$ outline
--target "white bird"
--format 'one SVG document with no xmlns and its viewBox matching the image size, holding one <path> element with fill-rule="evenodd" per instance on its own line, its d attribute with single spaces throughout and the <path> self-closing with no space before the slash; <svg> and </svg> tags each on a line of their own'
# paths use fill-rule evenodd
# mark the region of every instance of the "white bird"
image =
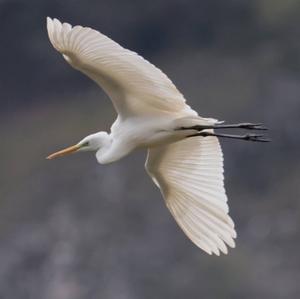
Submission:
<svg viewBox="0 0 300 299">
<path fill-rule="evenodd" d="M 254 134 L 238 135 L 216 134 L 213 129 L 225 128 L 266 129 L 259 124 L 244 123 L 235 125 L 225 125 L 213 119 L 203 118 L 187 105 L 184 97 L 166 75 L 153 65 L 134 52 L 125 49 L 111 39 L 97 31 L 87 27 L 77 26 L 72 27 L 69 23 L 62 23 L 56 19 L 47 18 L 47 27 L 50 40 L 55 49 L 59 51 L 71 66 L 85 74 L 101 86 L 111 99 L 118 114 L 116 121 L 112 125 L 110 133 L 100 132 L 87 136 L 77 144 L 66 149 L 56 152 L 46 158 L 50 159 L 74 152 L 95 151 L 97 160 L 101 164 L 111 163 L 120 159 L 138 148 L 148 149 L 148 154 L 145 166 L 148 173 L 161 192 L 168 208 L 181 228 L 191 241 L 207 253 L 219 255 L 220 251 L 227 254 L 226 244 L 235 248 L 236 233 L 233 222 L 228 213 L 227 197 L 225 192 L 223 179 L 223 154 L 217 137 L 225 137 L 242 139 L 254 141 L 269 141 L 260 135 Z"/>
</svg>

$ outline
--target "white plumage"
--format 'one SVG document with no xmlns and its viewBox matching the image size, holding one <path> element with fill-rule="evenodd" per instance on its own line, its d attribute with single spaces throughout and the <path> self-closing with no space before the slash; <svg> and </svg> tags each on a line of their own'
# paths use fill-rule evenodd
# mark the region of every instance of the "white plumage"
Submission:
<svg viewBox="0 0 300 299">
<path fill-rule="evenodd" d="M 222 151 L 217 138 L 212 136 L 186 138 L 198 132 L 193 126 L 198 125 L 211 126 L 217 123 L 215 119 L 207 119 L 199 117 L 197 113 L 188 106 L 183 96 L 163 72 L 134 52 L 125 49 L 104 35 L 90 28 L 78 26 L 73 27 L 66 23 L 61 24 L 58 20 L 47 18 L 47 25 L 49 37 L 52 44 L 63 56 L 69 64 L 89 77 L 101 86 L 110 97 L 118 114 L 118 118 L 113 125 L 110 133 L 101 132 L 90 135 L 85 138 L 76 145 L 51 155 L 49 159 L 71 152 L 95 150 L 97 159 L 101 163 L 108 163 L 118 160 L 137 148 L 144 148 L 148 150 L 146 169 L 156 185 L 160 188 L 166 204 L 176 221 L 188 237 L 199 247 L 209 254 L 227 253 L 226 243 L 231 247 L 235 246 L 234 239 L 236 235 L 233 222 L 228 215 L 228 206 L 223 180 L 223 158 Z"/>
<path fill-rule="evenodd" d="M 189 238 L 198 246 L 208 253 L 214 253 L 219 255 L 219 250 L 227 254 L 227 249 L 224 242 L 234 248 L 234 243 L 233 239 L 236 235 L 233 222 L 227 214 L 228 212 L 227 198 L 225 192 L 223 180 L 223 158 L 222 151 L 217 138 L 213 137 L 208 138 L 198 137 L 186 139 L 175 143 L 154 148 L 148 151 L 148 157 L 146 163 L 146 168 L 149 174 L 159 187 L 165 199 L 166 204 L 176 221 Z"/>
<path fill-rule="evenodd" d="M 73 27 L 67 23 L 61 24 L 56 18 L 52 21 L 49 17 L 47 20 L 49 37 L 53 45 L 75 69 L 78 69 L 92 79 L 102 87 L 112 100 L 115 108 L 121 117 L 128 117 L 144 115 L 179 112 L 187 108 L 184 97 L 166 75 L 153 65 L 134 52 L 125 49 L 118 44 L 99 32 L 90 28 L 78 26 Z"/>
</svg>

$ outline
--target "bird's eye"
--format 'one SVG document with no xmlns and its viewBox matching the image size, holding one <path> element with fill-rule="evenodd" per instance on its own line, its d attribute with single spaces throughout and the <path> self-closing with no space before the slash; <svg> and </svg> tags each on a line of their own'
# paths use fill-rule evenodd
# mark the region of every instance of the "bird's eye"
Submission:
<svg viewBox="0 0 300 299">
<path fill-rule="evenodd" d="M 88 141 L 84 143 L 80 146 L 85 147 L 89 146 L 89 142 Z"/>
</svg>

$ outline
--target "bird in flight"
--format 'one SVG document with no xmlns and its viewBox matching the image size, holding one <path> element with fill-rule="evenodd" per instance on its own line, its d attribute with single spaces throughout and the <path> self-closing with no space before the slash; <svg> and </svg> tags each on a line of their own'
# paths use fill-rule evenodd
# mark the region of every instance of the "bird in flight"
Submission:
<svg viewBox="0 0 300 299">
<path fill-rule="evenodd" d="M 265 142 L 270 141 L 261 134 L 250 133 L 239 135 L 224 134 L 216 132 L 220 129 L 238 128 L 248 130 L 266 130 L 261 124 L 245 123 L 227 125 L 214 119 L 201 117 L 187 104 L 185 99 L 168 77 L 159 69 L 136 53 L 126 49 L 106 36 L 97 31 L 87 27 L 75 26 L 47 17 L 48 35 L 53 46 L 71 66 L 85 74 L 99 85 L 109 96 L 118 115 L 109 133 L 101 131 L 87 136 L 75 145 L 49 155 L 46 159 L 50 159 L 76 152 L 95 151 L 98 163 L 103 164 L 115 162 L 138 148 L 142 148 L 148 151 L 145 167 L 153 182 L 160 190 L 169 210 L 180 227 L 193 243 L 209 254 L 228 254 L 227 246 L 235 247 L 236 233 L 234 223 L 228 214 L 227 198 L 224 187 L 223 166 L 223 155 L 218 138 L 229 138 Z"/>
</svg>

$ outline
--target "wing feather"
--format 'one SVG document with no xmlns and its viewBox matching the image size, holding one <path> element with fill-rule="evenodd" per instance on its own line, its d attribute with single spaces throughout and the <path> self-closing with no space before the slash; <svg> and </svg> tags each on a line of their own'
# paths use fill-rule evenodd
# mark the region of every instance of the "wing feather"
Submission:
<svg viewBox="0 0 300 299">
<path fill-rule="evenodd" d="M 156 148 L 149 149 L 146 164 L 146 168 L 149 174 L 160 189 L 164 197 L 166 204 L 176 221 L 188 237 L 199 247 L 209 254 L 213 253 L 218 255 L 222 252 L 227 254 L 227 249 L 226 244 L 231 247 L 235 246 L 234 239 L 236 235 L 233 222 L 228 213 L 227 199 L 224 187 L 223 166 L 223 154 L 217 138 L 213 137 L 198 137 L 196 138 L 190 138 L 174 143 Z"/>
<path fill-rule="evenodd" d="M 73 27 L 67 23 L 62 23 L 56 19 L 47 18 L 47 26 L 49 38 L 55 49 L 59 51 L 71 66 L 85 74 L 101 86 L 111 99 L 116 110 L 122 119 L 130 116 L 169 113 L 181 113 L 185 111 L 196 114 L 186 103 L 183 96 L 167 76 L 163 72 L 134 52 L 125 49 L 118 44 L 99 32 L 87 27 L 77 26 Z"/>
</svg>

